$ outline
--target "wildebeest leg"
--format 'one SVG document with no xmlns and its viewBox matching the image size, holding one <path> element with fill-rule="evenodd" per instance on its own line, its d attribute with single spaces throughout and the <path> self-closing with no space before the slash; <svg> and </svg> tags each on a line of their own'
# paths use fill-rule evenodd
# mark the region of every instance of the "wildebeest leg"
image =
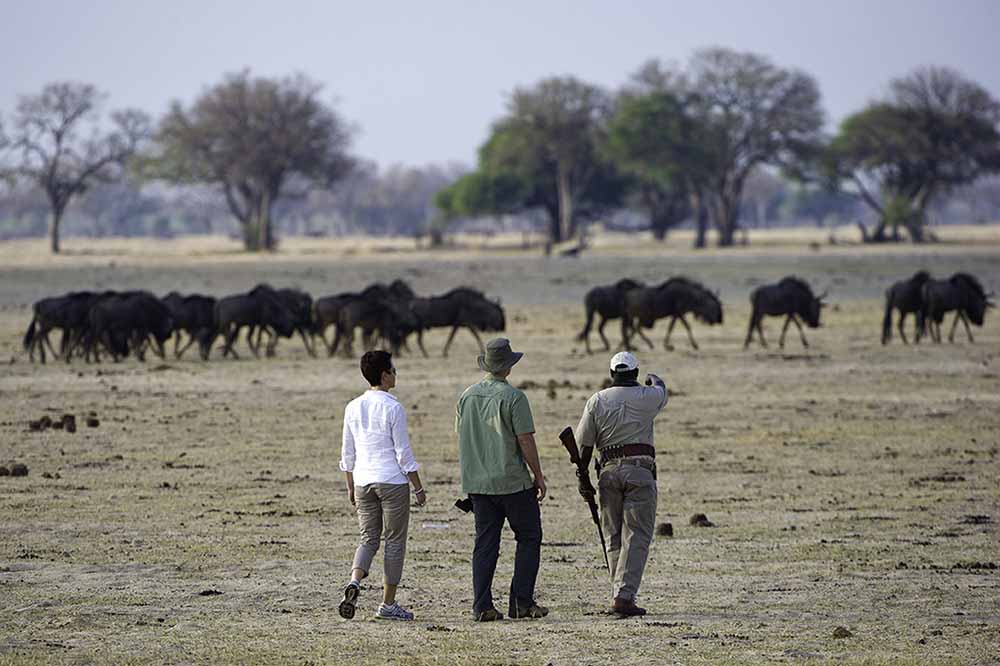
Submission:
<svg viewBox="0 0 1000 666">
<path fill-rule="evenodd" d="M 255 325 L 251 325 L 248 330 L 246 337 L 247 343 L 255 357 L 259 359 L 259 351 L 260 333 Z M 258 333 L 257 338 L 257 343 L 255 346 L 253 338 L 255 333 Z"/>
<path fill-rule="evenodd" d="M 609 320 L 601 315 L 601 321 L 597 329 L 599 336 L 603 342 L 605 351 L 610 350 L 610 344 L 604 332 L 604 327 Z M 585 338 L 586 349 L 588 354 L 592 353 L 589 343 L 589 333 Z"/>
<path fill-rule="evenodd" d="M 179 350 L 175 347 L 175 358 L 180 359 L 186 351 L 196 340 L 197 333 L 189 333 L 189 339 L 185 345 Z M 177 338 L 179 341 L 179 333 Z"/>
<path fill-rule="evenodd" d="M 261 332 L 258 338 L 258 346 L 260 343 L 260 338 L 266 331 L 268 338 L 265 348 L 265 356 L 270 359 L 276 355 L 276 348 L 278 341 L 278 336 L 277 331 L 267 326 L 261 327 Z"/>
<path fill-rule="evenodd" d="M 59 354 L 55 350 L 53 346 L 49 337 L 49 329 L 42 336 L 42 344 L 47 345 L 53 359 L 59 359 Z M 63 334 L 65 335 L 65 331 Z"/>
<path fill-rule="evenodd" d="M 311 357 L 316 358 L 316 354 L 315 347 L 311 339 L 307 337 L 305 330 L 299 327 L 299 332 L 302 339 L 307 352 Z"/>
<path fill-rule="evenodd" d="M 904 323 L 907 313 L 902 311 L 899 318 L 898 327 L 898 331 L 902 340 L 904 344 L 909 344 L 906 336 L 904 330 Z"/>
<path fill-rule="evenodd" d="M 949 338 L 949 343 L 954 343 L 954 335 L 959 321 L 961 317 L 961 310 L 957 310 L 953 323 L 953 325 L 950 331 Z"/>
<path fill-rule="evenodd" d="M 459 327 L 460 326 L 456 325 L 452 329 L 447 340 L 442 352 L 442 356 L 446 357 L 449 348 L 456 334 Z"/>
<path fill-rule="evenodd" d="M 749 321 L 747 334 L 745 340 L 744 345 L 744 349 L 748 349 L 749 345 L 752 340 L 753 336 L 757 323 L 757 313 L 752 313 Z"/>
<path fill-rule="evenodd" d="M 635 331 L 643 341 L 645 341 L 651 351 L 656 347 L 649 338 L 643 333 L 641 324 L 635 327 Z"/>
<path fill-rule="evenodd" d="M 424 346 L 422 339 L 422 330 L 417 330 L 417 339 L 418 345 L 424 357 L 428 358 L 429 356 Z"/>
<path fill-rule="evenodd" d="M 180 358 L 180 354 L 179 349 L 181 337 L 181 330 L 175 331 L 173 336 L 174 344 L 174 354 L 175 358 Z"/>
<path fill-rule="evenodd" d="M 793 316 L 789 314 L 786 318 L 785 322 L 782 329 L 781 334 L 779 338 L 779 348 L 782 349 L 784 348 L 784 343 L 785 337 L 787 330 L 793 319 Z"/>
<path fill-rule="evenodd" d="M 622 342 L 621 344 L 626 351 L 631 351 L 630 334 L 631 322 L 627 314 L 622 316 L 621 321 L 621 332 Z"/>
<path fill-rule="evenodd" d="M 959 314 L 966 330 L 970 343 L 974 343 L 974 339 L 971 332 L 970 324 L 963 310 L 958 310 Z"/>
<path fill-rule="evenodd" d="M 672 316 L 667 329 L 666 335 L 664 341 L 664 348 L 669 351 L 673 349 L 669 341 L 674 327 L 678 318 L 675 314 L 674 316 Z"/>
<path fill-rule="evenodd" d="M 687 331 L 689 338 L 690 343 L 695 350 L 698 350 L 699 348 L 696 342 L 693 337 L 692 331 L 688 323 L 682 314 L 680 318 L 681 323 L 683 324 Z"/>
<path fill-rule="evenodd" d="M 801 341 L 804 348 L 808 348 L 809 346 L 806 339 L 804 335 L 804 331 L 802 326 L 795 315 L 791 315 L 791 319 L 795 324 L 798 329 L 800 336 Z"/>
<path fill-rule="evenodd" d="M 480 351 L 480 355 L 485 353 L 485 348 L 479 335 L 475 328 L 472 326 L 467 326 L 467 327 L 476 339 Z"/>
</svg>

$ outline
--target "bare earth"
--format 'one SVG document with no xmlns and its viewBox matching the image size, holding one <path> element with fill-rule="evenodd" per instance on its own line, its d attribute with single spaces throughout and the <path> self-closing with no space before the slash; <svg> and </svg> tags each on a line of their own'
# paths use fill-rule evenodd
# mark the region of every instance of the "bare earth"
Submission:
<svg viewBox="0 0 1000 666">
<path fill-rule="evenodd" d="M 689 253 L 679 241 L 664 248 L 608 243 L 579 259 L 547 258 L 500 248 L 435 254 L 399 244 L 374 247 L 294 245 L 267 258 L 246 257 L 219 240 L 202 252 L 192 243 L 68 242 L 69 254 L 50 260 L 39 244 L 0 244 L 0 463 L 24 462 L 30 475 L 0 478 L 0 663 L 146 663 L 531 664 L 674 663 L 695 664 L 998 664 L 1000 657 L 1000 315 L 992 310 L 971 345 L 959 329 L 956 344 L 879 345 L 882 291 L 923 266 L 940 276 L 964 269 L 981 276 L 988 290 L 1000 290 L 1000 234 L 989 228 L 949 243 L 923 248 L 807 247 L 808 235 L 726 252 Z M 98 366 L 30 363 L 20 347 L 33 300 L 75 288 L 136 288 L 230 294 L 262 281 L 304 287 L 317 297 L 397 277 L 407 278 L 419 293 L 436 293 L 464 283 L 503 298 L 514 348 L 527 352 L 511 377 L 531 398 L 550 495 L 543 503 L 544 548 L 537 599 L 552 610 L 546 619 L 477 625 L 470 620 L 472 519 L 451 506 L 460 493 L 453 405 L 462 388 L 478 379 L 475 341 L 461 331 L 447 361 L 439 356 L 445 332 L 429 335 L 430 359 L 410 354 L 397 359 L 399 388 L 429 495 L 428 507 L 415 508 L 400 602 L 417 614 L 415 623 L 386 625 L 373 619 L 382 577 L 377 567 L 363 590 L 357 619 L 346 622 L 335 613 L 358 536 L 337 463 L 343 406 L 364 387 L 354 359 L 310 359 L 297 341 L 282 341 L 275 359 L 133 361 Z M 556 433 L 578 419 L 583 403 L 605 378 L 607 353 L 588 355 L 574 337 L 583 324 L 582 297 L 588 287 L 629 275 L 654 282 L 682 272 L 720 290 L 726 309 L 724 326 L 693 325 L 701 351 L 693 351 L 678 327 L 671 353 L 662 348 L 663 323 L 651 334 L 658 348 L 638 352 L 643 367 L 666 377 L 673 397 L 656 424 L 660 499 L 657 521 L 673 523 L 674 537 L 656 537 L 639 598 L 650 615 L 622 622 L 603 613 L 611 599 L 596 536 Z M 822 329 L 806 331 L 811 347 L 803 350 L 793 327 L 784 350 L 776 349 L 780 319 L 764 323 L 771 348 L 742 350 L 751 288 L 793 272 L 832 292 Z M 494 591 L 504 609 L 514 541 L 507 531 Z M 29 431 L 29 420 L 77 414 L 79 431 Z M 689 526 L 693 513 L 705 513 L 716 527 Z M 90 411 L 100 420 L 93 429 L 83 422 Z M 616 322 L 606 332 L 618 343 Z"/>
</svg>

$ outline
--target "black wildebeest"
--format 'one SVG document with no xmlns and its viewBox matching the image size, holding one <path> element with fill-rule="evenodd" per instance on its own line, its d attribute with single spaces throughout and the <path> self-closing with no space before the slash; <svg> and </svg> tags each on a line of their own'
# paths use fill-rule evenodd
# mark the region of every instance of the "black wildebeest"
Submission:
<svg viewBox="0 0 1000 666">
<path fill-rule="evenodd" d="M 915 340 L 919 341 L 924 327 L 923 310 L 924 305 L 923 294 L 923 287 L 932 278 L 926 270 L 920 270 L 908 279 L 894 283 L 885 293 L 886 299 L 881 343 L 886 345 L 892 337 L 892 318 L 893 310 L 899 310 L 898 330 L 904 345 L 908 343 L 904 330 L 904 322 L 907 314 L 913 314 L 915 321 Z"/>
<path fill-rule="evenodd" d="M 274 291 L 275 296 L 291 314 L 293 326 L 292 332 L 287 336 L 282 336 L 270 326 L 265 325 L 258 327 L 252 325 L 247 340 L 251 340 L 254 330 L 257 329 L 257 338 L 255 343 L 250 344 L 259 351 L 261 335 L 266 332 L 269 338 L 266 347 L 266 357 L 274 357 L 279 337 L 291 337 L 295 332 L 299 333 L 307 352 L 312 357 L 316 356 L 312 338 L 314 330 L 313 315 L 313 300 L 310 294 L 298 289 L 288 288 L 283 288 Z M 268 289 L 269 285 L 257 285 L 262 289 Z"/>
<path fill-rule="evenodd" d="M 162 299 L 174 321 L 174 354 L 178 360 L 193 343 L 197 342 L 202 360 L 208 359 L 212 343 L 217 333 L 217 327 L 215 321 L 215 312 L 216 298 L 197 294 L 183 296 L 177 292 L 171 292 Z M 190 337 L 187 343 L 180 349 L 180 344 L 182 331 Z"/>
<path fill-rule="evenodd" d="M 655 287 L 642 287 L 628 291 L 625 296 L 625 313 L 622 319 L 622 336 L 626 350 L 631 348 L 630 339 L 632 330 L 639 331 L 643 328 L 653 328 L 657 319 L 671 317 L 664 341 L 664 349 L 671 350 L 670 337 L 675 324 L 679 320 L 687 331 L 692 348 L 699 349 L 684 315 L 691 313 L 699 320 L 710 325 L 722 324 L 723 318 L 723 308 L 718 296 L 699 283 L 684 277 L 674 277 Z"/>
<path fill-rule="evenodd" d="M 977 279 L 968 273 L 958 272 L 946 280 L 931 280 L 925 283 L 923 289 L 923 297 L 924 305 L 923 316 L 925 324 L 935 342 L 941 343 L 940 325 L 948 311 L 957 311 L 949 337 L 949 342 L 954 342 L 954 335 L 959 319 L 963 322 L 970 342 L 974 342 L 969 323 L 970 319 L 976 326 L 982 326 L 986 310 L 995 306 Z M 922 333 L 918 332 L 918 340 Z"/>
<path fill-rule="evenodd" d="M 595 313 L 602 318 L 596 330 L 604 344 L 605 351 L 611 349 L 603 330 L 608 320 L 618 319 L 623 316 L 625 305 L 625 294 L 634 289 L 645 287 L 644 283 L 628 278 L 624 278 L 611 285 L 597 286 L 588 291 L 584 299 L 586 314 L 586 324 L 577 339 L 585 342 L 587 353 L 591 353 L 589 342 L 589 334 Z M 652 343 L 638 330 L 639 335 L 652 347 Z"/>
<path fill-rule="evenodd" d="M 825 305 L 822 301 L 826 293 L 816 297 L 807 283 L 799 278 L 792 276 L 784 277 L 779 283 L 759 287 L 751 293 L 752 312 L 744 346 L 745 350 L 750 344 L 755 329 L 758 333 L 760 342 L 763 347 L 767 347 L 760 322 L 765 315 L 777 316 L 785 315 L 786 319 L 779 341 L 779 347 L 783 348 L 785 335 L 790 323 L 795 323 L 799 331 L 803 347 L 809 347 L 799 320 L 800 316 L 810 328 L 819 328 L 821 309 Z"/>
<path fill-rule="evenodd" d="M 40 361 L 45 364 L 45 345 L 55 358 L 62 357 L 69 363 L 76 347 L 81 344 L 90 327 L 89 312 L 92 306 L 97 300 L 114 292 L 95 293 L 86 291 L 68 293 L 62 296 L 42 299 L 33 305 L 33 316 L 23 340 L 25 350 L 29 352 L 29 358 L 33 361 L 36 348 L 40 353 Z M 62 331 L 59 353 L 55 351 L 48 336 L 54 328 Z"/>
<path fill-rule="evenodd" d="M 134 352 L 140 361 L 145 361 L 145 348 L 151 341 L 155 352 L 161 358 L 165 357 L 164 344 L 173 333 L 174 323 L 167 306 L 152 294 L 145 291 L 131 291 L 99 297 L 89 311 L 90 329 L 85 341 L 86 355 L 99 360 L 99 346 L 103 345 L 116 362 L 130 351 Z"/>
<path fill-rule="evenodd" d="M 343 339 L 345 354 L 349 356 L 353 354 L 354 328 L 362 328 L 362 345 L 367 349 L 372 349 L 379 339 L 384 339 L 395 353 L 399 350 L 409 333 L 417 330 L 419 321 L 410 306 L 413 296 L 412 290 L 403 280 L 397 280 L 388 286 L 377 282 L 358 294 L 348 295 L 337 311 L 336 334 L 333 342 L 329 348 L 331 354 L 335 352 Z"/>
<path fill-rule="evenodd" d="M 497 332 L 505 330 L 505 313 L 499 301 L 491 301 L 480 291 L 466 287 L 459 287 L 441 295 L 427 298 L 415 298 L 410 301 L 410 307 L 419 323 L 416 329 L 418 345 L 425 357 L 427 353 L 422 340 L 423 332 L 432 328 L 450 327 L 451 331 L 442 352 L 442 356 L 446 356 L 459 328 L 465 327 L 474 335 L 482 354 L 484 347 L 478 332 Z"/>
<path fill-rule="evenodd" d="M 250 292 L 228 296 L 219 300 L 215 308 L 215 319 L 218 335 L 222 335 L 224 342 L 223 357 L 233 354 L 234 358 L 239 358 L 234 346 L 240 330 L 245 326 L 250 328 L 251 334 L 254 327 L 268 326 L 278 334 L 288 338 L 294 331 L 294 321 L 292 315 L 278 297 L 274 289 L 266 285 L 259 285 Z M 248 332 L 248 343 L 255 356 L 259 357 L 259 352 L 253 345 Z"/>
</svg>

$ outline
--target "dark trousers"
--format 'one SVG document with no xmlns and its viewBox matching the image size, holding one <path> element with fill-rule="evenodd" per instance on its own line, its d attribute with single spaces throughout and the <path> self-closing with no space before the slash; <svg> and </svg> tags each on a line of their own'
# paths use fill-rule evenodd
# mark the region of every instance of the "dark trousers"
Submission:
<svg viewBox="0 0 1000 666">
<path fill-rule="evenodd" d="M 514 615 L 515 603 L 525 608 L 534 602 L 534 590 L 540 562 L 540 551 L 542 535 L 539 505 L 535 489 L 531 488 L 514 494 L 498 495 L 470 494 L 475 517 L 476 535 L 473 559 L 474 614 L 493 608 L 492 584 L 499 555 L 501 533 L 505 518 L 514 533 L 517 544 L 509 600 L 509 615 Z"/>
</svg>

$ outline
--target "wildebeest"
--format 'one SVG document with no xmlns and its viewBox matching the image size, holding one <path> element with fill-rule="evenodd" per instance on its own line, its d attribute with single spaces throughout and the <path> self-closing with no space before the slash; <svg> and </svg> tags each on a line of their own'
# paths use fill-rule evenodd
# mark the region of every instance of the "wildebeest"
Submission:
<svg viewBox="0 0 1000 666">
<path fill-rule="evenodd" d="M 799 278 L 789 275 L 776 284 L 760 286 L 751 293 L 752 311 L 744 346 L 745 350 L 750 344 L 754 330 L 758 332 L 760 343 L 763 347 L 767 347 L 760 322 L 765 315 L 779 316 L 784 314 L 786 318 L 779 341 L 779 347 L 783 348 L 785 335 L 790 323 L 794 322 L 798 329 L 803 347 L 809 347 L 799 320 L 800 316 L 810 328 L 819 328 L 821 309 L 825 305 L 822 301 L 826 293 L 816 297 L 807 283 Z"/>
<path fill-rule="evenodd" d="M 634 289 L 645 287 L 644 283 L 628 278 L 624 278 L 611 285 L 597 286 L 588 291 L 584 299 L 584 304 L 586 312 L 586 324 L 577 339 L 585 342 L 587 353 L 591 353 L 589 342 L 589 334 L 595 313 L 602 318 L 596 330 L 604 344 L 605 351 L 611 349 L 603 330 L 608 320 L 618 319 L 623 316 L 625 305 L 625 294 Z M 636 330 L 639 334 L 652 348 L 652 343 L 642 334 L 641 330 Z"/>
<path fill-rule="evenodd" d="M 161 358 L 165 357 L 164 344 L 173 333 L 174 323 L 167 306 L 152 294 L 145 291 L 131 291 L 101 296 L 95 301 L 89 311 L 90 329 L 85 341 L 86 355 L 99 361 L 99 346 L 103 345 L 116 362 L 130 351 L 134 352 L 140 361 L 145 361 L 145 347 L 151 340 L 155 352 Z"/>
<path fill-rule="evenodd" d="M 268 325 L 252 326 L 248 334 L 248 340 L 252 339 L 253 331 L 257 329 L 257 339 L 255 343 L 250 342 L 255 349 L 259 350 L 261 336 L 265 331 L 269 337 L 266 347 L 266 356 L 273 357 L 279 337 L 291 337 L 295 332 L 299 333 L 307 352 L 311 356 L 316 356 L 312 338 L 314 332 L 313 311 L 313 299 L 309 294 L 298 289 L 284 288 L 273 291 L 276 297 L 291 314 L 293 327 L 292 332 L 287 336 L 283 336 Z M 269 288 L 269 285 L 258 285 L 259 288 Z"/>
<path fill-rule="evenodd" d="M 330 356 L 334 355 L 336 348 L 326 337 L 326 330 L 332 325 L 338 325 L 340 311 L 347 304 L 359 296 L 351 291 L 339 294 L 324 297 L 314 300 L 313 309 L 314 333 L 320 336 Z M 338 329 L 337 336 L 334 341 L 339 343 L 340 334 Z"/>
<path fill-rule="evenodd" d="M 497 332 L 505 330 L 505 313 L 500 303 L 489 300 L 482 292 L 466 287 L 459 287 L 441 295 L 424 298 L 415 298 L 410 301 L 410 308 L 419 322 L 416 330 L 418 345 L 425 357 L 427 353 L 422 340 L 423 332 L 432 328 L 443 327 L 450 327 L 451 331 L 442 352 L 442 356 L 447 356 L 448 350 L 459 328 L 465 327 L 474 335 L 482 354 L 484 347 L 478 332 Z"/>
<path fill-rule="evenodd" d="M 919 341 L 924 326 L 923 317 L 923 286 L 930 278 L 930 274 L 925 270 L 920 270 L 911 277 L 893 284 L 885 293 L 886 299 L 881 343 L 886 345 L 892 337 L 892 318 L 893 310 L 899 310 L 898 330 L 904 345 L 908 343 L 904 330 L 904 322 L 907 314 L 913 314 L 915 321 L 915 340 Z"/>
<path fill-rule="evenodd" d="M 388 286 L 377 282 L 357 294 L 347 294 L 337 310 L 336 334 L 333 342 L 329 347 L 330 353 L 334 354 L 343 339 L 345 354 L 349 356 L 353 354 L 354 328 L 361 328 L 363 345 L 367 349 L 371 349 L 379 339 L 385 340 L 394 352 L 398 352 L 408 334 L 418 329 L 419 321 L 409 305 L 414 297 L 412 289 L 402 280 L 397 280 Z"/>
<path fill-rule="evenodd" d="M 197 294 L 183 296 L 177 292 L 171 292 L 162 299 L 174 321 L 174 353 L 176 358 L 180 359 L 185 351 L 194 343 L 198 343 L 200 356 L 204 360 L 208 359 L 212 343 L 217 333 L 217 327 L 215 321 L 215 312 L 216 298 Z M 182 331 L 190 337 L 187 343 L 180 349 L 180 344 Z"/>
<path fill-rule="evenodd" d="M 242 327 L 268 327 L 284 337 L 290 336 L 294 330 L 294 321 L 292 315 L 278 297 L 275 290 L 267 285 L 259 285 L 247 293 L 228 296 L 219 300 L 215 308 L 215 320 L 218 334 L 222 336 L 224 341 L 223 358 L 231 354 L 238 359 L 234 344 Z M 255 356 L 259 358 L 259 353 L 249 338 L 253 329 L 248 330 L 248 344 Z"/>
<path fill-rule="evenodd" d="M 46 363 L 45 347 L 47 346 L 53 357 L 57 358 L 61 355 L 54 349 L 48 336 L 51 330 L 58 328 L 62 330 L 62 342 L 60 346 L 63 353 L 67 344 L 68 326 L 66 319 L 66 311 L 73 294 L 68 294 L 63 296 L 44 298 L 34 303 L 32 309 L 33 315 L 23 339 L 23 346 L 29 355 L 29 359 L 33 362 L 36 349 L 39 351 L 41 363 Z"/>
<path fill-rule="evenodd" d="M 630 349 L 631 330 L 639 331 L 643 328 L 652 328 L 658 318 L 671 317 L 664 341 L 664 349 L 671 350 L 670 337 L 675 324 L 679 320 L 687 331 L 692 348 L 699 349 L 684 315 L 691 312 L 699 320 L 710 325 L 722 324 L 723 318 L 722 305 L 717 295 L 699 283 L 684 277 L 674 277 L 655 287 L 642 287 L 630 290 L 625 295 L 625 312 L 622 318 L 622 335 L 625 348 Z"/>
<path fill-rule="evenodd" d="M 963 322 L 970 342 L 974 342 L 969 323 L 970 319 L 976 326 L 982 326 L 986 310 L 995 306 L 977 279 L 968 273 L 958 272 L 946 280 L 930 280 L 923 285 L 923 316 L 925 324 L 935 342 L 941 343 L 940 325 L 948 311 L 957 311 L 949 336 L 949 342 L 954 342 L 954 335 L 959 319 Z M 918 340 L 922 333 L 918 331 Z"/>
</svg>

